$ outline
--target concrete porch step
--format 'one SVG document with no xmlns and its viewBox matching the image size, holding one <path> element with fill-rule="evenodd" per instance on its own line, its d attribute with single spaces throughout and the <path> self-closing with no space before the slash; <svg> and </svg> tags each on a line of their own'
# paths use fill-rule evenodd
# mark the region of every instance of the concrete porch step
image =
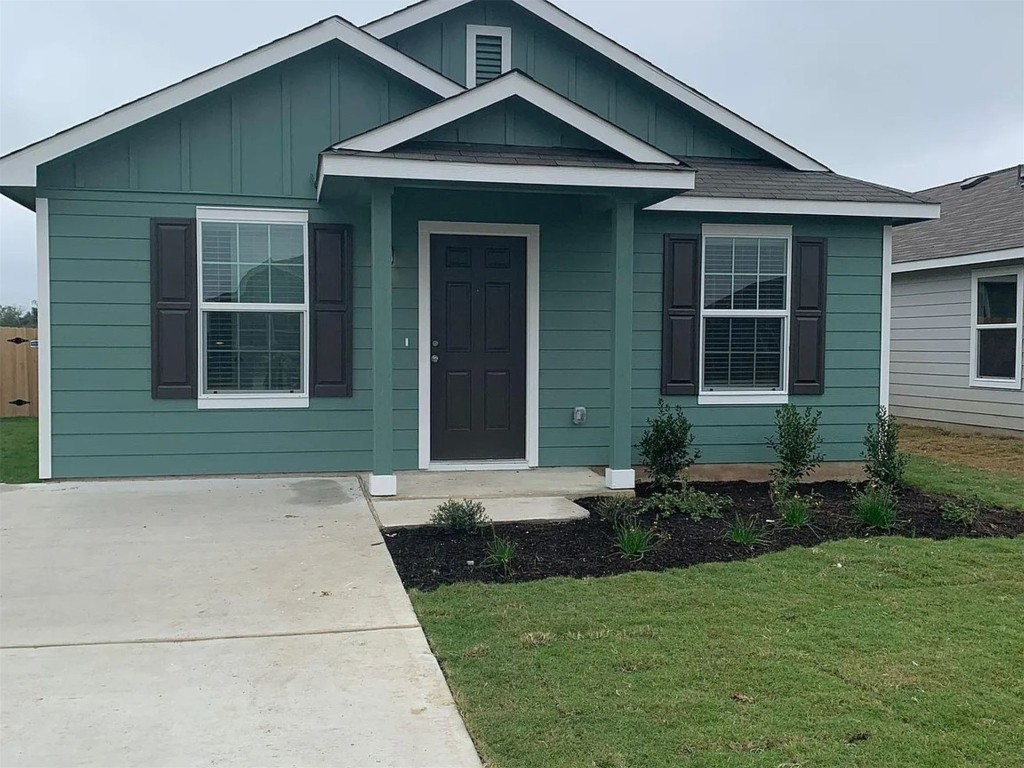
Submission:
<svg viewBox="0 0 1024 768">
<path fill-rule="evenodd" d="M 563 496 L 541 496 L 497 498 L 478 497 L 493 522 L 556 522 L 588 518 L 587 510 Z M 374 499 L 372 503 L 382 531 L 427 525 L 434 509 L 448 497 L 442 498 L 396 499 Z"/>
</svg>

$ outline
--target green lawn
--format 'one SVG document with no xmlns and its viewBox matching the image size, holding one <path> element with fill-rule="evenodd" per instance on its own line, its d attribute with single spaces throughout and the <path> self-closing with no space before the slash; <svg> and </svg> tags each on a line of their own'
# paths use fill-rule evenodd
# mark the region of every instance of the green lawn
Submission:
<svg viewBox="0 0 1024 768">
<path fill-rule="evenodd" d="M 814 549 L 797 548 L 747 561 L 589 580 L 554 579 L 515 585 L 458 585 L 411 597 L 483 757 L 494 768 L 713 766 L 1020 766 L 1024 752 L 1024 658 L 1024 539 L 930 541 L 884 538 L 840 542 Z"/>
<path fill-rule="evenodd" d="M 38 435 L 37 430 L 37 419 L 24 417 L 0 419 L 0 483 L 25 483 L 38 481 L 37 456 Z"/>
<path fill-rule="evenodd" d="M 1024 511 L 1024 477 L 1003 472 L 984 471 L 964 464 L 954 463 L 922 455 L 912 455 L 907 470 L 906 479 L 909 484 L 926 492 L 957 496 L 968 494 L 978 495 L 986 504 Z"/>
</svg>

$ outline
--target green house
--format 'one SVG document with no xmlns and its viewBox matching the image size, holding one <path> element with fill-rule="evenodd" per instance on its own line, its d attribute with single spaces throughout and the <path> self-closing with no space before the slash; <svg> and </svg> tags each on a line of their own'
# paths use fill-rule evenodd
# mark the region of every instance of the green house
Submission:
<svg viewBox="0 0 1024 768">
<path fill-rule="evenodd" d="M 938 217 L 938 206 L 901 191 L 843 177 L 543 0 L 427 0 L 359 28 L 336 16 L 0 158 L 0 187 L 5 195 L 36 212 L 38 231 L 41 477 L 60 478 L 284 472 L 368 472 L 373 494 L 395 494 L 397 470 L 589 466 L 605 468 L 609 487 L 633 487 L 637 440 L 660 397 L 686 408 L 707 464 L 750 464 L 772 460 L 764 444 L 780 403 L 819 408 L 827 461 L 855 461 L 866 426 L 887 398 L 887 311 L 892 225 Z"/>
</svg>

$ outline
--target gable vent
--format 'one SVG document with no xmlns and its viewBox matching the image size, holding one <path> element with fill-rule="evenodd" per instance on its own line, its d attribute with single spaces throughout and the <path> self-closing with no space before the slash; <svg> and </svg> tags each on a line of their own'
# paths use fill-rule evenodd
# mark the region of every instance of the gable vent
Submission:
<svg viewBox="0 0 1024 768">
<path fill-rule="evenodd" d="M 511 67 L 511 29 L 506 27 L 498 27 L 478 25 L 467 25 L 467 86 L 471 87 L 489 82 L 508 72 Z"/>
</svg>

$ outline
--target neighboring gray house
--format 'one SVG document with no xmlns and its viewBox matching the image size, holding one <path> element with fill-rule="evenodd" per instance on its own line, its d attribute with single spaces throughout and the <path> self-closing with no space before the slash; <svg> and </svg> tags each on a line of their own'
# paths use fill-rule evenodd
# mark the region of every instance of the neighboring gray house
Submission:
<svg viewBox="0 0 1024 768">
<path fill-rule="evenodd" d="M 907 420 L 940 423 L 947 426 L 1024 432 L 1024 393 L 1022 389 L 1022 323 L 1024 319 L 1024 165 L 980 175 L 917 193 L 941 204 L 942 219 L 900 226 L 894 229 L 891 307 L 890 411 Z"/>
</svg>

